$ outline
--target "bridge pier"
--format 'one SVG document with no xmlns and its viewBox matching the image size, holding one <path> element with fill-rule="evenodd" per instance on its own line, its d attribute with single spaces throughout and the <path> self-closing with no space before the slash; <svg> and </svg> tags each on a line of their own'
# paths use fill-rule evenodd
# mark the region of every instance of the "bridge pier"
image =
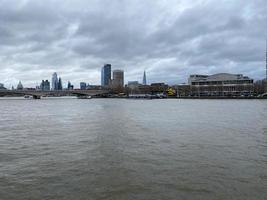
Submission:
<svg viewBox="0 0 267 200">
<path fill-rule="evenodd" d="M 37 95 L 33 95 L 33 99 L 41 99 L 41 96 Z"/>
</svg>

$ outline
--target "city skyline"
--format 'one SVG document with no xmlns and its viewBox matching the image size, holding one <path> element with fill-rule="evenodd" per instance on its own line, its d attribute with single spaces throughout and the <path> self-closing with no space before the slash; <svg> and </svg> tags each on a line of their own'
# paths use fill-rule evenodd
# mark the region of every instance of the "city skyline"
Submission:
<svg viewBox="0 0 267 200">
<path fill-rule="evenodd" d="M 125 82 L 136 80 L 142 82 L 142 74 L 144 70 L 149 74 L 149 82 L 165 82 L 169 84 L 176 84 L 186 82 L 187 77 L 191 74 L 213 74 L 221 72 L 239 74 L 245 74 L 256 80 L 265 78 L 265 60 L 267 29 L 267 14 L 264 0 L 230 2 L 226 1 L 172 1 L 112 1 L 108 11 L 103 2 L 95 1 L 67 1 L 11 1 L 3 0 L 0 9 L 1 16 L 0 37 L 1 41 L 0 50 L 0 82 L 4 83 L 6 87 L 16 86 L 20 80 L 25 86 L 34 87 L 43 79 L 50 79 L 52 73 L 56 72 L 61 75 L 65 86 L 68 80 L 77 88 L 82 81 L 92 84 L 100 85 L 100 66 L 104 63 L 111 63 L 114 69 L 122 69 L 125 73 Z"/>
</svg>

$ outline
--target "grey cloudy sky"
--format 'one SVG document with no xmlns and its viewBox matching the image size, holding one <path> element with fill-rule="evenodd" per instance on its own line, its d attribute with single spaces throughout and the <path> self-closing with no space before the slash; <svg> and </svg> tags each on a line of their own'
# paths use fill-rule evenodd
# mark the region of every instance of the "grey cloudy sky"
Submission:
<svg viewBox="0 0 267 200">
<path fill-rule="evenodd" d="M 150 83 L 164 81 L 171 84 L 186 82 L 188 75 L 193 73 L 208 74 L 223 72 L 242 73 L 256 79 L 264 79 L 265 69 L 265 50 L 267 34 L 267 0 L 143 0 L 29 0 L 0 0 L 0 81 L 9 87 L 17 84 L 20 79 L 25 86 L 33 87 L 43 79 L 51 79 L 51 75 L 55 70 L 61 76 L 65 84 L 69 79 L 77 88 L 79 81 L 85 81 L 91 84 L 100 84 L 100 68 L 105 63 L 111 63 L 113 69 L 124 69 L 126 81 L 131 80 L 141 81 L 143 70 L 147 70 L 147 78 Z"/>
</svg>

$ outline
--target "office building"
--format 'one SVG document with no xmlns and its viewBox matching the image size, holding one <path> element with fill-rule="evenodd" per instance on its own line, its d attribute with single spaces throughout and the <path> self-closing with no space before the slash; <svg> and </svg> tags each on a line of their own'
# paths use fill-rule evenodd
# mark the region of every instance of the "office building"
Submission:
<svg viewBox="0 0 267 200">
<path fill-rule="evenodd" d="M 220 74 L 208 75 L 190 75 L 188 82 L 190 86 L 191 90 L 191 95 L 194 96 L 248 96 L 253 94 L 253 80 L 248 77 L 241 74 L 240 74 L 218 73 Z"/>
<path fill-rule="evenodd" d="M 56 71 L 54 74 L 53 72 L 52 79 L 52 90 L 58 90 L 58 79 Z"/>
<path fill-rule="evenodd" d="M 52 78 L 52 82 L 51 80 L 52 84 L 52 88 L 50 89 L 55 90 L 63 90 L 63 87 L 62 80 L 59 76 L 58 78 L 56 71 L 54 74 L 53 72 Z"/>
<path fill-rule="evenodd" d="M 111 80 L 111 64 L 106 64 L 102 67 L 101 74 L 101 86 L 106 87 L 110 86 Z"/>
<path fill-rule="evenodd" d="M 80 82 L 80 89 L 82 90 L 86 90 L 87 86 L 88 85 L 84 82 Z"/>
<path fill-rule="evenodd" d="M 122 70 L 114 70 L 113 73 L 112 87 L 115 88 L 123 88 L 124 86 L 124 71 Z"/>
<path fill-rule="evenodd" d="M 45 91 L 49 91 L 50 89 L 50 82 L 47 80 L 44 81 L 43 79 L 40 85 L 40 90 Z"/>
<path fill-rule="evenodd" d="M 58 83 L 58 88 L 56 89 L 60 90 L 63 90 L 62 80 L 59 76 Z"/>
<path fill-rule="evenodd" d="M 68 81 L 67 89 L 69 90 L 73 90 L 74 88 L 74 86 L 70 83 L 72 82 Z"/>
</svg>

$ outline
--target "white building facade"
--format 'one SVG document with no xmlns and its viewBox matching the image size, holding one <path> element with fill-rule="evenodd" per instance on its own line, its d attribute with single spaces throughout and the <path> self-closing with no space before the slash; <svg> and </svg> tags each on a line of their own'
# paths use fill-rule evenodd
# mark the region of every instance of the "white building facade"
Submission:
<svg viewBox="0 0 267 200">
<path fill-rule="evenodd" d="M 194 96 L 249 96 L 253 94 L 253 79 L 250 78 L 241 74 L 240 74 L 218 73 L 220 74 L 208 75 L 191 75 L 188 79 L 188 84 L 190 85 L 191 95 Z"/>
</svg>

